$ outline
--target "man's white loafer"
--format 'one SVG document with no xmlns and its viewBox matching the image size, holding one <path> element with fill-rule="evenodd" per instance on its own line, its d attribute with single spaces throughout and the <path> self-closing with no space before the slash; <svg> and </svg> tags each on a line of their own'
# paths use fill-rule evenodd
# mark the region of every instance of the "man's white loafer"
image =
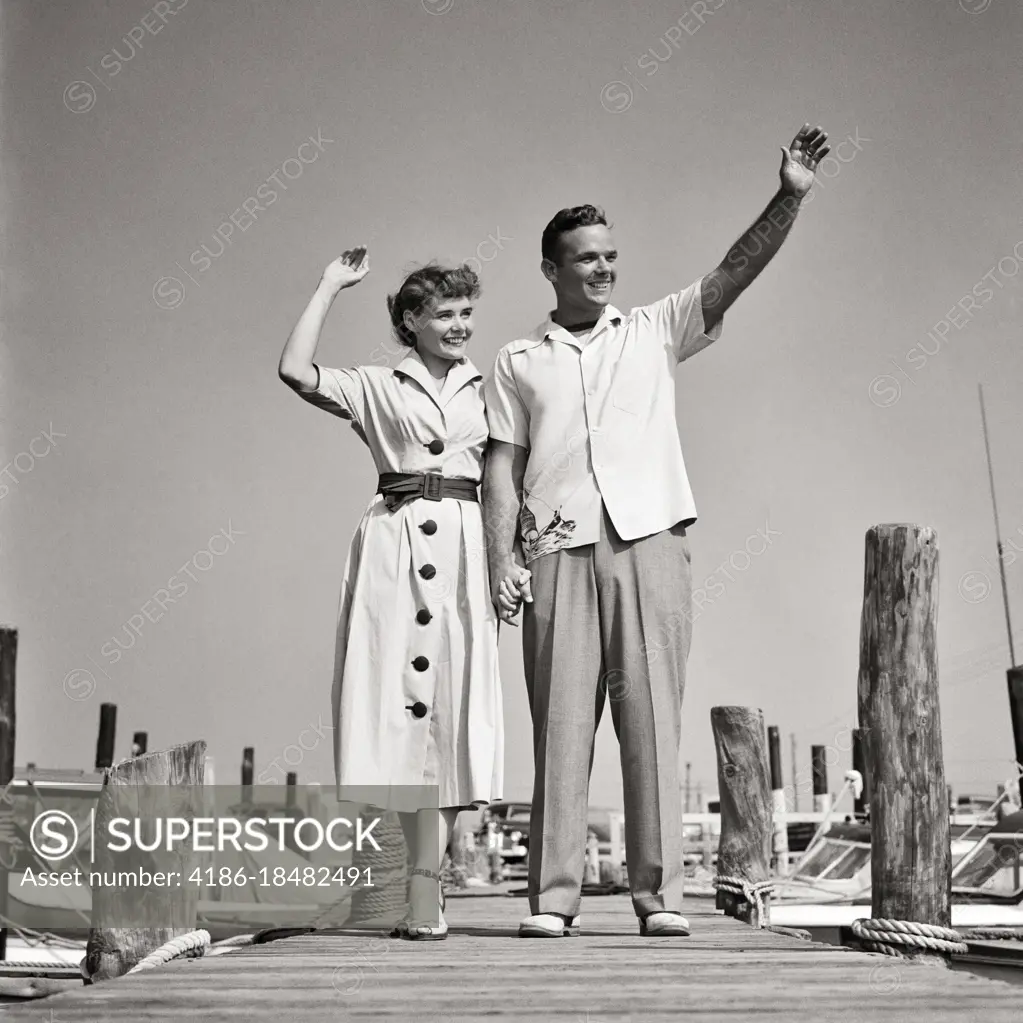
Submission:
<svg viewBox="0 0 1023 1023">
<path fill-rule="evenodd" d="M 566 923 L 562 917 L 556 914 L 536 914 L 528 917 L 519 925 L 519 937 L 550 937 L 577 936 L 580 932 L 580 918 L 577 914 L 570 923 Z"/>
<path fill-rule="evenodd" d="M 688 920 L 679 914 L 670 912 L 655 912 L 640 919 L 640 934 L 647 936 L 690 936 L 691 932 Z"/>
</svg>

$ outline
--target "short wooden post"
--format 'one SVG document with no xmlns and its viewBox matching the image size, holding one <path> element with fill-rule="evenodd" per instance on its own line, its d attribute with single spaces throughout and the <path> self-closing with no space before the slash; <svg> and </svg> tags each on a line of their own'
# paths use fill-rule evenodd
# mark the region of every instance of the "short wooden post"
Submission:
<svg viewBox="0 0 1023 1023">
<path fill-rule="evenodd" d="M 1013 736 L 1014 754 L 1018 766 L 1017 771 L 1023 770 L 1023 666 L 1015 666 L 1008 669 L 1007 674 L 1007 680 L 1010 708 L 1010 719 Z"/>
<path fill-rule="evenodd" d="M 252 792 L 254 768 L 254 747 L 245 747 L 243 750 L 243 758 L 241 768 L 241 801 L 243 805 L 249 805 L 252 801 Z"/>
<path fill-rule="evenodd" d="M 940 723 L 936 629 L 938 596 L 938 545 L 935 531 L 929 527 L 883 523 L 867 531 L 858 688 L 858 704 L 867 773 L 872 782 L 870 805 L 872 852 L 872 917 L 950 927 L 950 831 Z"/>
<path fill-rule="evenodd" d="M 201 865 L 201 853 L 194 853 L 184 844 L 169 852 L 165 846 L 143 855 L 136 847 L 131 854 L 115 854 L 102 839 L 112 818 L 127 817 L 133 834 L 136 819 L 147 822 L 172 816 L 190 819 L 203 816 L 203 769 L 206 744 L 200 740 L 159 752 L 149 753 L 114 764 L 105 779 L 96 810 L 94 872 L 108 875 L 141 867 L 151 872 L 177 872 L 181 886 L 153 884 L 145 887 L 92 884 L 92 916 L 85 963 L 92 982 L 111 979 L 126 973 L 139 961 L 171 939 L 195 929 L 200 886 L 186 881 Z"/>
<path fill-rule="evenodd" d="M 95 767 L 98 772 L 111 767 L 114 761 L 116 730 L 116 722 L 117 708 L 115 704 L 109 703 L 103 703 L 100 707 L 100 721 L 96 752 Z"/>
<path fill-rule="evenodd" d="M 450 863 L 453 887 L 463 889 L 467 887 L 467 881 L 471 871 L 467 856 L 465 815 L 460 813 L 456 818 L 452 830 L 450 853 Z"/>
<path fill-rule="evenodd" d="M 625 858 L 624 831 L 624 814 L 617 812 L 612 812 L 609 816 L 610 848 L 610 855 L 612 878 L 618 886 L 623 884 Z"/>
<path fill-rule="evenodd" d="M 307 794 L 307 798 L 306 813 L 309 818 L 323 822 L 323 799 L 320 784 L 317 782 L 310 782 L 306 784 Z"/>
<path fill-rule="evenodd" d="M 773 822 L 772 847 L 772 867 L 776 875 L 786 876 L 789 870 L 786 804 L 782 767 L 780 732 L 778 726 L 768 726 L 768 741 L 772 796 Z"/>
<path fill-rule="evenodd" d="M 718 851 L 717 871 L 718 877 L 733 877 L 751 884 L 768 881 L 771 850 L 772 816 L 769 769 L 762 711 L 753 708 L 729 706 L 711 708 L 711 720 L 717 757 L 721 821 L 721 833 Z M 740 895 L 718 889 L 716 907 L 729 915 L 758 927 L 768 923 L 769 909 L 768 897 L 763 898 L 765 913 L 762 919 L 756 907 Z"/>
<path fill-rule="evenodd" d="M 791 741 L 791 764 L 793 784 L 793 812 L 799 813 L 799 790 L 797 764 L 797 746 L 795 733 L 791 733 L 790 737 Z"/>
<path fill-rule="evenodd" d="M 147 752 L 147 747 L 148 737 L 146 732 L 142 731 L 136 731 L 133 736 L 132 749 L 131 756 L 138 756 Z"/>
<path fill-rule="evenodd" d="M 301 816 L 298 804 L 297 793 L 297 772 L 287 772 L 286 777 L 285 810 L 284 817 L 288 818 L 287 823 L 283 825 L 283 830 L 286 847 L 309 859 L 309 854 L 300 848 L 296 839 L 296 825 Z"/>
<path fill-rule="evenodd" d="M 870 803 L 870 795 L 869 786 L 870 768 L 866 753 L 866 742 L 863 728 L 852 729 L 852 765 L 854 770 L 860 773 L 863 783 L 860 795 L 854 797 L 854 815 L 859 820 L 863 820 L 869 815 Z"/>
<path fill-rule="evenodd" d="M 595 832 L 589 831 L 587 837 L 584 879 L 585 883 L 596 884 L 600 882 L 600 867 L 598 838 Z"/>
<path fill-rule="evenodd" d="M 830 798 L 828 786 L 826 755 L 826 747 L 822 745 L 812 745 L 811 750 L 811 758 L 814 812 L 826 814 L 830 808 Z"/>
<path fill-rule="evenodd" d="M 4 837 L 13 835 L 13 802 L 5 792 L 14 777 L 16 725 L 16 661 L 18 634 L 17 629 L 0 625 L 0 787 L 3 791 L 3 798 L 0 804 L 0 817 L 4 818 Z M 8 913 L 8 872 L 0 866 L 0 912 L 6 920 Z M 0 962 L 6 959 L 7 927 L 0 929 Z"/>
<path fill-rule="evenodd" d="M 702 866 L 709 871 L 713 865 L 713 859 L 714 855 L 712 829 L 709 812 L 706 807 L 706 802 L 701 793 L 698 804 L 699 810 L 704 817 L 701 824 L 700 837 L 700 850 Z"/>
<path fill-rule="evenodd" d="M 503 879 L 503 862 L 501 850 L 503 840 L 495 822 L 491 820 L 488 824 L 487 858 L 488 868 L 488 877 L 491 884 L 499 884 Z"/>
</svg>

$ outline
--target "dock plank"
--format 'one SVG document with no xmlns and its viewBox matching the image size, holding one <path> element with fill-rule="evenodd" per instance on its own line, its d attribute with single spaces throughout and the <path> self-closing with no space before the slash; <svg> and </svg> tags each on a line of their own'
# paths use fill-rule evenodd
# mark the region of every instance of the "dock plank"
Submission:
<svg viewBox="0 0 1023 1023">
<path fill-rule="evenodd" d="M 523 941 L 514 931 L 527 906 L 521 898 L 460 898 L 449 901 L 447 916 L 453 931 L 446 942 L 415 943 L 389 939 L 377 933 L 331 932 L 294 937 L 199 960 L 176 961 L 150 971 L 4 1011 L 3 1021 L 53 1023 L 178 1021 L 340 1021 L 413 1019 L 451 1023 L 491 1017 L 503 1020 L 557 1020 L 561 1023 L 633 1023 L 684 1018 L 689 1023 L 726 1019 L 776 1018 L 787 1023 L 898 1021 L 1016 1023 L 1020 1018 L 1020 990 L 1007 984 L 933 966 L 906 963 L 757 930 L 714 913 L 712 899 L 691 899 L 685 908 L 694 932 L 688 939 L 640 937 L 627 896 L 584 899 L 582 937 Z"/>
</svg>

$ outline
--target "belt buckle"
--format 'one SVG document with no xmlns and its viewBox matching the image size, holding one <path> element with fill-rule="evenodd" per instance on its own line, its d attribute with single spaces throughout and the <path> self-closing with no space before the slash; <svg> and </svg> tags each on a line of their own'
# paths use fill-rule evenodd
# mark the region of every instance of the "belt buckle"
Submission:
<svg viewBox="0 0 1023 1023">
<path fill-rule="evenodd" d="M 442 499 L 443 475 L 435 472 L 428 472 L 423 474 L 423 499 L 440 502 Z"/>
</svg>

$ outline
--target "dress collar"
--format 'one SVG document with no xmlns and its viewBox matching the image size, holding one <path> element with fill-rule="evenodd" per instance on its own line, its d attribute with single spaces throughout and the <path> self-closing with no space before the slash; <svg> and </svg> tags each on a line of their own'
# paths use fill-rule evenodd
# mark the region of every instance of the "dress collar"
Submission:
<svg viewBox="0 0 1023 1023">
<path fill-rule="evenodd" d="M 451 365 L 444 382 L 438 381 L 432 376 L 416 349 L 411 349 L 408 355 L 394 368 L 393 373 L 406 376 L 416 381 L 439 407 L 447 405 L 453 396 L 466 384 L 478 379 L 482 379 L 482 374 L 466 356 Z M 441 384 L 439 394 L 437 384 Z"/>
</svg>

